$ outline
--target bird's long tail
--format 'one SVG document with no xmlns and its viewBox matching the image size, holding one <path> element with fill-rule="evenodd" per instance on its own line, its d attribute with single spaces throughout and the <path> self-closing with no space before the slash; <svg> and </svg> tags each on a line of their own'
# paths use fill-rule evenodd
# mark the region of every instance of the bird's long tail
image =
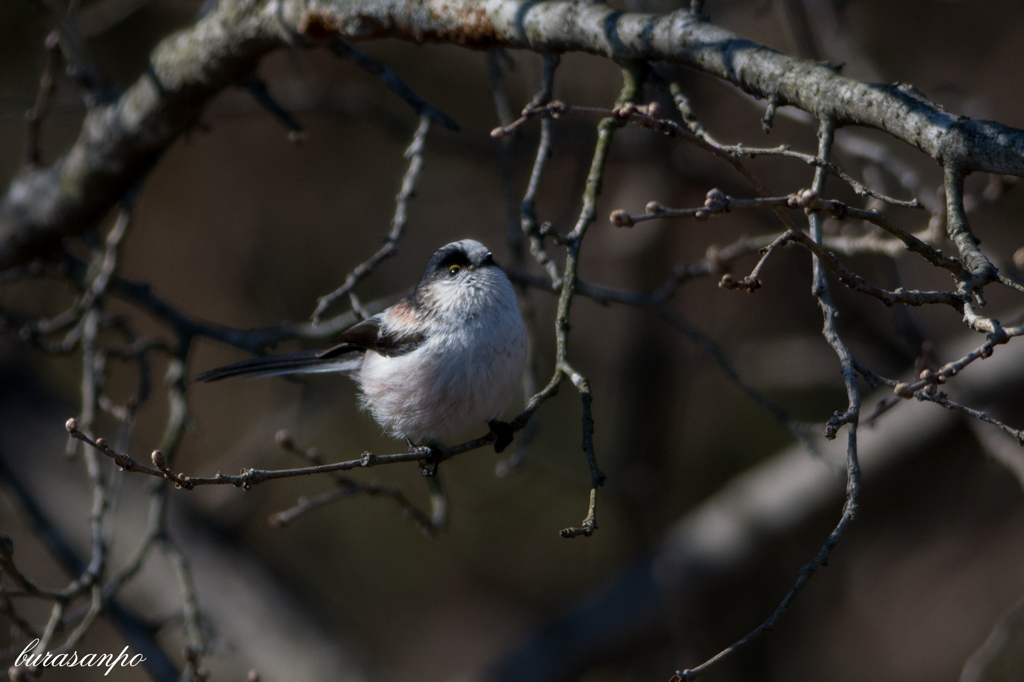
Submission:
<svg viewBox="0 0 1024 682">
<path fill-rule="evenodd" d="M 337 372 L 355 371 L 361 367 L 363 354 L 359 352 L 348 353 L 341 356 L 326 358 L 317 357 L 319 351 L 311 350 L 291 353 L 258 357 L 210 370 L 195 377 L 196 381 L 209 382 L 239 376 L 252 378 L 304 373 Z"/>
</svg>

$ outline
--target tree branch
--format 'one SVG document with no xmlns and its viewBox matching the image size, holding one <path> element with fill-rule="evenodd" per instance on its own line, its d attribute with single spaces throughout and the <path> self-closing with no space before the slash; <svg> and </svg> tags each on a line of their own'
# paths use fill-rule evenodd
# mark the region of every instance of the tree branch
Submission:
<svg viewBox="0 0 1024 682">
<path fill-rule="evenodd" d="M 149 70 L 113 103 L 93 105 L 88 113 L 79 138 L 68 154 L 49 168 L 28 170 L 14 179 L 0 205 L 0 269 L 15 266 L 41 254 L 52 253 L 63 236 L 79 234 L 93 226 L 153 165 L 178 136 L 195 125 L 204 107 L 215 94 L 251 73 L 260 59 L 270 51 L 296 45 L 310 46 L 340 39 L 361 40 L 390 37 L 419 42 L 455 43 L 474 48 L 507 47 L 554 53 L 580 51 L 605 56 L 621 63 L 656 60 L 683 64 L 728 81 L 749 94 L 799 108 L 840 125 L 857 125 L 879 129 L 916 147 L 946 167 L 965 174 L 976 170 L 1024 177 L 1024 131 L 988 121 L 974 121 L 948 113 L 910 86 L 868 84 L 840 76 L 829 66 L 794 58 L 740 37 L 687 10 L 661 15 L 622 12 L 601 4 L 523 0 L 355 0 L 224 0 L 192 28 L 165 39 L 151 54 Z"/>
</svg>

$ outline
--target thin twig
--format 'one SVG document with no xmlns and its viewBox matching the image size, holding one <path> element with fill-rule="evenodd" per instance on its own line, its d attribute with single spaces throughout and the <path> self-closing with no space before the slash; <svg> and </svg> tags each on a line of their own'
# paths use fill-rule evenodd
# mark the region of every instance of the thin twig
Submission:
<svg viewBox="0 0 1024 682">
<path fill-rule="evenodd" d="M 459 127 L 455 121 L 443 113 L 428 104 L 406 85 L 390 66 L 374 59 L 340 39 L 331 42 L 330 48 L 337 56 L 348 59 L 376 77 L 386 86 L 413 108 L 414 112 L 422 119 L 427 119 L 457 133 Z"/>
<path fill-rule="evenodd" d="M 520 224 L 522 232 L 529 241 L 531 255 L 549 277 L 553 287 L 558 285 L 562 279 L 557 267 L 545 250 L 544 237 L 540 231 L 535 210 L 536 197 L 546 165 L 553 153 L 553 124 L 551 118 L 547 117 L 541 121 L 540 137 L 525 196 L 520 204 Z M 544 68 L 541 88 L 527 108 L 541 106 L 549 102 L 553 96 L 555 74 L 560 59 L 557 54 L 546 54 L 544 58 Z"/>
<path fill-rule="evenodd" d="M 265 82 L 255 74 L 251 74 L 245 81 L 245 87 L 259 104 L 276 120 L 284 127 L 288 134 L 288 138 L 291 142 L 300 143 L 306 139 L 306 133 L 302 125 L 271 95 Z"/>
<path fill-rule="evenodd" d="M 724 158 L 734 160 L 745 157 L 750 158 L 765 155 L 778 156 L 796 159 L 813 166 L 818 167 L 848 183 L 858 194 L 875 198 L 899 206 L 915 208 L 923 207 L 917 200 L 905 201 L 887 196 L 870 189 L 834 165 L 818 157 L 794 151 L 785 146 L 770 148 L 751 148 L 741 145 L 731 146 L 710 142 L 708 135 L 700 136 L 670 119 L 658 117 L 659 109 L 655 102 L 644 107 L 629 104 L 611 109 L 566 104 L 560 101 L 553 101 L 545 105 L 525 108 L 519 119 L 506 126 L 499 127 L 491 131 L 491 136 L 497 139 L 510 134 L 534 117 L 556 118 L 571 114 L 610 117 L 686 141 Z"/>
<path fill-rule="evenodd" d="M 860 479 L 860 469 L 857 454 L 857 424 L 860 408 L 860 396 L 857 384 L 853 357 L 835 329 L 836 310 L 831 301 L 823 271 L 815 262 L 812 290 L 818 300 L 824 316 L 823 335 L 836 352 L 841 362 L 849 403 L 844 422 L 849 425 L 847 452 L 847 494 L 841 518 L 814 559 L 800 570 L 797 581 L 768 619 L 745 636 L 707 661 L 696 667 L 677 672 L 671 679 L 676 682 L 688 682 L 733 653 L 772 629 L 819 567 L 825 564 L 848 524 L 854 517 L 857 507 Z M 831 148 L 834 129 L 831 121 L 826 120 L 821 123 L 819 154 L 823 159 L 827 159 Z M 810 219 L 811 239 L 821 244 L 821 214 L 811 214 Z M 820 166 L 816 171 L 813 190 L 820 193 L 824 186 L 825 172 Z"/>
<path fill-rule="evenodd" d="M 317 306 L 312 315 L 313 325 L 319 324 L 320 317 L 333 302 L 339 298 L 348 295 L 360 281 L 371 273 L 380 263 L 398 252 L 398 243 L 405 229 L 408 218 L 408 203 L 414 195 L 417 182 L 423 166 L 426 137 L 431 125 L 430 117 L 423 115 L 412 141 L 404 155 L 410 162 L 403 179 L 400 191 L 396 197 L 396 207 L 391 230 L 385 239 L 385 244 L 372 256 L 354 269 L 339 288 L 328 294 L 319 298 Z"/>
<path fill-rule="evenodd" d="M 821 199 L 813 189 L 805 189 L 783 197 L 767 197 L 747 199 L 735 199 L 715 189 L 708 192 L 704 206 L 690 209 L 668 209 L 655 202 L 648 203 L 646 215 L 633 216 L 621 210 L 612 211 L 610 219 L 618 227 L 629 227 L 639 222 L 656 218 L 691 217 L 699 220 L 741 209 L 759 208 L 798 209 L 814 216 L 826 210 L 838 219 L 850 215 L 874 222 L 904 241 L 908 248 L 919 253 L 935 265 L 959 275 L 964 271 L 959 262 L 949 258 L 904 230 L 894 225 L 875 211 L 862 211 L 836 201 Z M 725 288 L 743 288 L 751 293 L 762 286 L 758 276 L 768 256 L 775 250 L 788 243 L 797 243 L 811 251 L 818 260 L 834 272 L 847 287 L 876 298 L 888 306 L 898 303 L 917 306 L 928 304 L 946 304 L 961 312 L 965 304 L 965 296 L 960 292 L 920 291 L 900 289 L 889 291 L 874 286 L 842 264 L 834 255 L 800 230 L 790 230 L 774 240 L 750 276 L 739 282 L 729 279 L 722 280 Z"/>
<path fill-rule="evenodd" d="M 24 163 L 30 167 L 38 166 L 41 161 L 41 153 L 40 138 L 42 124 L 47 114 L 54 93 L 56 88 L 57 78 L 62 60 L 57 32 L 51 32 L 45 40 L 46 60 L 40 80 L 39 87 L 34 105 L 25 115 L 26 123 L 26 139 L 24 157 Z"/>
<path fill-rule="evenodd" d="M 239 475 L 226 475 L 218 473 L 212 477 L 195 477 L 173 472 L 161 450 L 154 450 L 152 457 L 154 467 L 141 464 L 129 455 L 117 452 L 102 437 L 94 440 L 79 430 L 76 418 L 70 418 L 65 425 L 71 438 L 81 441 L 110 458 L 123 471 L 145 474 L 174 483 L 176 488 L 191 490 L 198 486 L 209 485 L 231 485 L 248 490 L 253 486 L 271 480 L 336 472 L 389 464 L 424 461 L 430 454 L 419 450 L 413 452 L 389 455 L 376 455 L 366 452 L 358 459 L 316 466 L 276 470 L 244 469 Z M 455 456 L 493 444 L 497 440 L 494 433 L 489 434 L 442 450 L 436 461 L 443 462 Z M 511 423 L 514 431 L 522 428 L 517 419 Z M 523 426 L 530 415 L 524 412 L 521 416 Z"/>
<path fill-rule="evenodd" d="M 270 524 L 275 527 L 285 526 L 297 518 L 324 505 L 359 494 L 364 494 L 371 497 L 380 496 L 390 498 L 402 508 L 405 515 L 419 525 L 428 534 L 436 534 L 441 528 L 433 519 L 408 500 L 398 486 L 356 482 L 335 472 L 330 475 L 336 486 L 335 490 L 311 498 L 301 497 L 295 506 L 272 515 L 269 520 Z M 325 462 L 314 447 L 303 452 L 296 448 L 293 440 L 287 432 L 279 431 L 275 436 L 278 446 L 287 451 L 303 457 L 314 466 L 323 466 Z"/>
</svg>

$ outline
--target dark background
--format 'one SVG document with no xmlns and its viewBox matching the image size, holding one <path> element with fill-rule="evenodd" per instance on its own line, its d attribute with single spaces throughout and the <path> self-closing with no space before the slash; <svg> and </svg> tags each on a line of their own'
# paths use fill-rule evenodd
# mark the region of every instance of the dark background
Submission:
<svg viewBox="0 0 1024 682">
<path fill-rule="evenodd" d="M 737 474 L 793 443 L 789 433 L 733 386 L 694 344 L 648 313 L 578 299 L 572 312 L 571 360 L 594 387 L 597 455 L 609 482 L 601 492 L 598 531 L 591 539 L 562 540 L 557 532 L 585 514 L 589 477 L 579 445 L 579 400 L 569 384 L 537 414 L 541 429 L 523 468 L 499 479 L 493 452 L 475 451 L 441 467 L 452 508 L 448 531 L 428 538 L 387 501 L 357 497 L 325 507 L 280 530 L 268 527 L 267 516 L 330 487 L 328 481 L 305 477 L 266 484 L 248 492 L 229 488 L 173 492 L 173 531 L 234 551 L 287 600 L 286 610 L 353 664 L 337 677 L 429 681 L 472 679 L 550 619 L 564 613 L 656 546 L 668 528 Z M 273 93 L 307 127 L 308 139 L 298 146 L 242 89 L 229 89 L 212 101 L 199 128 L 177 141 L 146 180 L 123 252 L 121 275 L 152 284 L 155 292 L 192 316 L 243 328 L 309 318 L 317 300 L 378 247 L 391 219 L 415 117 L 402 102 L 359 68 L 321 50 L 272 54 L 258 68 Z M 860 514 L 834 554 L 775 632 L 711 673 L 707 680 L 955 680 L 1003 611 L 1024 595 L 1024 506 L 1018 481 L 984 453 L 967 424 L 958 424 L 866 483 Z M 427 144 L 426 164 L 399 256 L 383 264 L 358 290 L 364 302 L 410 288 L 430 254 L 443 243 L 471 236 L 487 243 L 503 265 L 510 262 L 494 108 L 485 52 L 386 41 L 358 46 L 390 64 L 424 99 L 459 121 L 459 134 L 434 127 Z M 1024 128 L 1024 6 L 1011 0 L 986 2 L 850 0 L 843 37 L 861 48 L 851 59 L 809 2 L 823 58 L 846 62 L 848 76 L 910 83 L 953 112 Z M 657 288 L 677 263 L 700 259 L 709 246 L 779 229 L 770 213 L 736 213 L 707 222 L 657 221 L 618 231 L 603 218 L 615 207 L 638 213 L 649 199 L 677 207 L 699 205 L 709 188 L 750 195 L 726 163 L 653 132 L 626 128 L 616 138 L 596 221 L 583 247 L 582 278 L 635 291 Z M 810 290 L 810 256 L 791 248 L 769 264 L 757 295 L 719 289 L 711 277 L 681 288 L 672 308 L 722 344 L 742 375 L 799 419 L 821 422 L 847 405 L 837 362 L 820 333 L 821 317 Z M 356 409 L 355 391 L 345 379 L 319 377 L 300 382 L 269 380 L 192 386 L 188 394 L 193 424 L 179 455 L 178 469 L 193 474 L 299 465 L 272 443 L 277 429 L 288 428 L 302 447 L 317 446 L 329 461 L 402 450 Z M 765 619 L 839 518 L 841 499 L 799 519 L 745 565 L 677 608 L 668 597 L 658 621 L 602 650 L 578 675 L 585 680 L 666 680 L 674 670 L 706 659 Z M 63 421 L 78 408 L 80 358 L 40 355 L 8 334 L 0 340 L 0 443 L 84 551 L 87 505 L 82 465 L 63 461 Z M 880 372 L 897 377 L 912 367 L 923 340 L 942 345 L 967 333 L 956 313 L 945 307 L 897 312 L 839 290 L 840 330 L 858 355 Z M 21 167 L 25 113 L 35 97 L 48 27 L 26 1 L 0 2 L 0 176 L 6 183 Z M 768 139 L 759 129 L 763 107 L 721 83 L 683 69 L 659 67 L 685 84 L 701 119 L 721 141 L 815 149 L 814 128 L 779 115 Z M 311 642 L 276 643 L 245 603 L 201 582 L 198 599 L 214 623 L 253 621 L 245 644 L 223 636 L 206 664 L 218 680 L 239 680 L 254 666 L 268 679 L 313 679 L 296 657 L 282 678 L 252 659 L 253 647 L 278 658 L 327 655 Z M 156 41 L 193 21 L 199 1 L 155 0 L 87 46 L 121 87 L 138 78 Z M 563 233 L 572 228 L 595 137 L 594 120 L 565 118 L 555 123 L 556 149 L 541 192 L 537 213 Z M 594 57 L 568 54 L 557 74 L 556 97 L 571 103 L 610 106 L 621 84 L 615 65 Z M 797 50 L 772 2 L 707 1 L 712 20 L 753 40 L 793 53 Z M 971 215 L 986 250 L 1002 265 L 1018 247 L 1024 192 L 1012 186 L 1001 200 Z M 14 537 L 22 569 L 45 585 L 67 581 L 30 532 L 13 498 L 0 494 L 0 529 Z M 862 256 L 844 260 L 881 287 L 946 288 L 949 282 L 919 261 Z M 43 133 L 44 164 L 57 159 L 77 136 L 84 110 L 71 83 L 63 78 Z M 53 315 L 73 300 L 62 285 L 33 281 L 0 287 L 4 307 Z M 115 558 L 130 552 L 147 481 L 126 474 L 121 484 Z M 176 588 L 172 580 L 146 575 L 125 601 L 151 617 L 171 615 Z M 752 167 L 776 195 L 810 185 L 811 170 L 796 161 L 759 160 Z M 514 111 L 539 87 L 541 60 L 517 51 L 507 80 Z M 167 403 L 158 389 L 141 416 L 129 450 L 148 453 L 162 432 Z M 533 291 L 540 322 L 540 381 L 548 378 L 553 355 L 553 297 Z M 410 496 L 426 505 L 427 491 L 414 465 L 362 472 L 363 479 L 398 482 Z M 240 350 L 201 340 L 189 361 L 192 373 L 244 358 Z M 859 133 L 885 143 L 937 188 L 941 169 L 911 148 L 867 130 Z M 515 193 L 522 195 L 539 128 L 531 123 L 515 143 Z M 993 395 L 989 405 L 1016 426 L 1022 424 L 1019 387 Z M 101 622 L 78 651 L 119 651 L 123 644 L 114 630 Z M 117 365 L 109 391 L 123 400 L 134 388 L 134 373 Z M 157 322 L 115 301 L 146 334 L 169 335 Z M 919 231 L 927 219 L 922 212 L 893 209 L 898 223 Z M 990 311 L 1019 306 L 1007 290 L 990 292 Z M 90 673 L 52 671 L 46 679 L 93 679 Z M 176 654 L 182 643 L 171 626 L 161 640 Z M 854 199 L 832 180 L 829 195 Z M 672 2 L 651 2 L 650 10 L 674 10 Z"/>
</svg>

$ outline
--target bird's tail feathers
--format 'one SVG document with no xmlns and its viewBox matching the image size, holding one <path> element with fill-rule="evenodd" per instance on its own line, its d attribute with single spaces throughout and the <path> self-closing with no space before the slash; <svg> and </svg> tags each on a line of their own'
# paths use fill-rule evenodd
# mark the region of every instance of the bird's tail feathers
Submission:
<svg viewBox="0 0 1024 682">
<path fill-rule="evenodd" d="M 319 351 L 311 350 L 291 353 L 257 357 L 207 371 L 195 377 L 195 381 L 208 382 L 239 376 L 253 378 L 305 373 L 336 372 L 358 371 L 362 363 L 362 353 L 351 353 L 336 357 L 326 358 L 317 357 Z"/>
</svg>

